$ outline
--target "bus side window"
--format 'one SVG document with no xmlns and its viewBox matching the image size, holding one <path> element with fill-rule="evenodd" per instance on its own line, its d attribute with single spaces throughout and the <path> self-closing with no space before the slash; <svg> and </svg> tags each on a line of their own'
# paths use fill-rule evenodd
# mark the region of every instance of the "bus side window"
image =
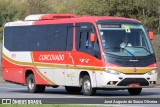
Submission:
<svg viewBox="0 0 160 107">
<path fill-rule="evenodd" d="M 71 24 L 55 24 L 43 25 L 25 26 L 19 26 L 5 27 L 5 28 L 4 32 L 5 36 L 4 46 L 10 51 L 67 51 L 65 50 L 69 51 L 72 50 L 73 44 L 73 24 L 69 23 Z"/>
<path fill-rule="evenodd" d="M 73 47 L 73 26 L 69 27 L 71 26 L 67 27 L 67 42 L 66 51 L 71 51 Z"/>
<path fill-rule="evenodd" d="M 98 39 L 96 36 L 96 41 L 93 43 L 90 42 L 90 33 L 95 33 L 95 31 L 93 25 L 90 23 L 79 23 L 75 25 L 79 27 L 76 27 L 76 44 L 77 42 L 76 46 L 78 51 L 84 52 L 93 56 L 99 59 L 101 59 L 100 57 L 100 53 Z"/>
</svg>

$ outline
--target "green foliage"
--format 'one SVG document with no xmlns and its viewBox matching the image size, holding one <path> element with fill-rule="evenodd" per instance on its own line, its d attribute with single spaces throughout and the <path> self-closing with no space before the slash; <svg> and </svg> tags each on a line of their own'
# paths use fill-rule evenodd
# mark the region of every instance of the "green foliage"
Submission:
<svg viewBox="0 0 160 107">
<path fill-rule="evenodd" d="M 159 25 L 160 15 L 160 1 L 158 0 L 118 0 L 59 0 L 55 1 L 50 1 L 50 11 L 47 12 L 52 13 L 71 13 L 79 15 L 94 15 L 105 16 L 103 15 L 116 16 L 125 17 L 138 19 L 139 20 L 144 23 L 144 25 L 152 30 L 157 33 L 160 33 L 159 31 L 160 23 Z"/>
<path fill-rule="evenodd" d="M 158 63 L 160 60 L 160 54 L 159 56 L 160 50 L 160 35 L 155 35 L 155 37 L 153 41 L 152 42 L 152 43 L 156 56 Z"/>
<path fill-rule="evenodd" d="M 1 27 L 7 22 L 21 19 L 22 18 L 24 14 L 22 13 L 24 13 L 24 9 L 21 8 L 23 7 L 19 4 L 17 3 L 16 5 L 13 1 L 7 0 L 0 0 L 0 27 Z"/>
<path fill-rule="evenodd" d="M 49 0 L 25 0 L 23 4 L 22 2 L 23 6 L 25 3 L 25 7 L 26 13 L 27 15 L 34 14 L 43 14 L 47 13 L 49 9 L 48 4 L 49 6 L 48 1 Z"/>
<path fill-rule="evenodd" d="M 7 0 L 0 0 L 0 40 L 2 39 L 3 29 L 4 24 L 11 21 L 20 20 L 24 18 L 25 14 L 24 15 L 25 10 L 23 6 L 19 3 L 15 3 L 16 0 L 11 0 L 13 1 Z"/>
</svg>

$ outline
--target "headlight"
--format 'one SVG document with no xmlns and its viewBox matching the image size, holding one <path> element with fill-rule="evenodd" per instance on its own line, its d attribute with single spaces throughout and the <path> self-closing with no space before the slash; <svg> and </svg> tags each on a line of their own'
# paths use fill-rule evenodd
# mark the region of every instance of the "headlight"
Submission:
<svg viewBox="0 0 160 107">
<path fill-rule="evenodd" d="M 118 75 L 122 72 L 120 72 L 116 71 L 111 69 L 105 69 L 105 72 Z"/>
<path fill-rule="evenodd" d="M 149 76 L 150 75 L 157 73 L 157 70 L 155 69 L 153 70 L 148 72 Z"/>
</svg>

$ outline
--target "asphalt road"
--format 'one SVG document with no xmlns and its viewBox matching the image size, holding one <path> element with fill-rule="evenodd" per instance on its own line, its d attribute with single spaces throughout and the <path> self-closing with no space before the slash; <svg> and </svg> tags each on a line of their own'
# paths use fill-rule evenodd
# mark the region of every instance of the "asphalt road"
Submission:
<svg viewBox="0 0 160 107">
<path fill-rule="evenodd" d="M 28 93 L 27 87 L 25 86 L 14 84 L 9 83 L 5 82 L 6 83 L 0 83 L 0 98 L 160 98 L 160 88 L 144 88 L 141 94 L 136 96 L 130 96 L 127 90 L 111 91 L 97 91 L 96 95 L 94 96 L 85 96 L 81 93 L 77 94 L 69 94 L 65 91 L 64 87 L 55 88 L 49 87 L 47 87 L 44 93 L 38 93 L 34 94 Z"/>
<path fill-rule="evenodd" d="M 78 98 L 82 98 L 84 102 L 85 97 L 86 98 L 97 99 L 101 98 L 108 99 L 113 98 L 111 99 L 121 98 L 125 99 L 124 98 L 128 99 L 135 98 L 135 99 L 140 98 L 148 98 L 146 99 L 155 98 L 160 98 L 160 88 L 147 88 L 143 89 L 142 93 L 140 95 L 134 96 L 129 95 L 128 91 L 125 90 L 121 91 L 97 91 L 96 95 L 94 96 L 85 96 L 81 93 L 77 94 L 69 94 L 65 91 L 64 87 L 55 88 L 49 87 L 47 87 L 44 93 L 38 93 L 34 94 L 28 93 L 27 87 L 25 86 L 3 82 L 5 83 L 0 83 L 0 98 L 6 98 L 4 99 L 10 98 L 14 99 L 19 98 L 45 98 L 47 102 L 47 98 L 57 98 L 55 99 L 62 98 L 67 99 L 71 98 L 74 99 Z M 132 107 L 160 107 L 160 104 L 95 104 L 95 101 L 93 104 L 97 106 L 111 106 Z"/>
</svg>

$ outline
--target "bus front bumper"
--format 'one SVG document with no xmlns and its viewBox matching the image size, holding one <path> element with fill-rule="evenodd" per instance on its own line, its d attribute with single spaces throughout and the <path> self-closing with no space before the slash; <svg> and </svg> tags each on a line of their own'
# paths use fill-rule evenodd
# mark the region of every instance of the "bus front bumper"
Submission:
<svg viewBox="0 0 160 107">
<path fill-rule="evenodd" d="M 95 87 L 100 88 L 107 88 L 120 89 L 135 88 L 150 88 L 156 86 L 157 78 L 158 73 L 157 73 L 150 75 L 148 73 L 142 74 L 123 74 L 123 73 L 116 75 L 118 74 L 112 74 L 104 72 L 100 72 L 102 73 L 97 73 L 96 76 L 97 84 L 96 84 L 97 86 Z"/>
</svg>

